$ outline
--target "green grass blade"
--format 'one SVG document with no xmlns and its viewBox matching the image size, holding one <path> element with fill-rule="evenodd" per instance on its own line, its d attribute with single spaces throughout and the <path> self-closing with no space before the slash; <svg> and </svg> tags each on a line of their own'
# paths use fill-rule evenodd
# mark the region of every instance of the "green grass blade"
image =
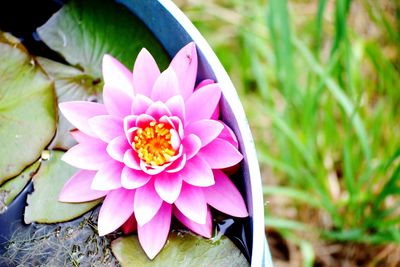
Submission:
<svg viewBox="0 0 400 267">
<path fill-rule="evenodd" d="M 293 129 L 288 125 L 288 121 L 283 118 L 279 115 L 273 110 L 267 110 L 267 112 L 272 120 L 274 126 L 285 136 L 286 136 L 287 140 L 291 142 L 297 150 L 307 164 L 308 167 L 313 168 L 315 165 L 314 161 L 307 148 L 298 137 Z"/>
<path fill-rule="evenodd" d="M 387 196 L 392 195 L 400 195 L 400 186 L 398 185 L 398 181 L 400 181 L 400 164 L 398 164 L 398 165 L 390 178 L 385 184 L 381 192 L 379 193 L 374 202 L 374 205 L 377 207 L 385 200 Z"/>
<path fill-rule="evenodd" d="M 265 100 L 269 100 L 270 96 L 270 92 L 269 85 L 265 76 L 264 70 L 267 68 L 261 63 L 259 52 L 260 49 L 265 49 L 265 47 L 260 48 L 256 46 L 257 41 L 252 35 L 248 34 L 244 34 L 243 38 L 246 50 L 249 51 L 249 59 L 252 73 L 256 82 L 258 86 L 258 90 L 261 95 Z"/>
<path fill-rule="evenodd" d="M 274 228 L 280 230 L 303 231 L 307 231 L 311 228 L 307 225 L 297 221 L 288 219 L 266 216 L 265 219 L 265 226 L 268 227 Z"/>
<path fill-rule="evenodd" d="M 332 47 L 331 50 L 331 55 L 334 55 L 338 50 L 342 42 L 346 37 L 347 25 L 347 17 L 349 12 L 351 1 L 352 0 L 337 0 L 336 2 L 335 17 L 335 34 Z"/>
<path fill-rule="evenodd" d="M 295 88 L 296 84 L 296 76 L 293 61 L 293 52 L 291 40 L 291 31 L 289 21 L 290 16 L 288 11 L 287 0 L 271 0 L 268 7 L 267 22 L 271 39 L 272 45 L 275 51 L 276 59 L 276 66 L 278 79 L 283 88 L 284 93 L 288 97 L 289 101 L 294 102 L 294 96 L 299 93 Z"/>
<path fill-rule="evenodd" d="M 315 256 L 314 250 L 312 245 L 311 243 L 304 240 L 301 240 L 299 244 L 300 250 L 302 254 L 303 258 L 303 266 L 306 267 L 312 267 L 314 266 Z"/>
<path fill-rule="evenodd" d="M 321 202 L 316 198 L 312 197 L 309 192 L 299 190 L 294 188 L 279 186 L 264 186 L 263 189 L 263 194 L 267 196 L 269 195 L 273 195 L 287 197 L 299 202 L 302 202 L 307 204 L 310 206 L 315 207 L 322 208 Z"/>
<path fill-rule="evenodd" d="M 286 173 L 290 176 L 295 177 L 300 177 L 301 175 L 300 176 L 301 171 L 293 167 L 285 162 L 279 160 L 275 157 L 270 155 L 265 149 L 258 149 L 258 157 L 261 163 L 266 164 L 272 168 L 274 168 Z"/>
<path fill-rule="evenodd" d="M 355 187 L 355 181 L 353 171 L 354 173 L 351 151 L 351 139 L 347 138 L 344 145 L 344 153 L 343 151 L 344 159 L 344 179 L 347 191 L 349 192 L 349 196 L 350 200 L 349 201 L 349 205 L 352 206 L 353 199 L 355 194 L 357 193 Z"/>
<path fill-rule="evenodd" d="M 323 22 L 323 18 L 327 2 L 327 0 L 319 0 L 318 5 L 317 13 L 316 18 L 316 39 L 317 47 L 316 51 L 318 54 L 321 48 L 322 38 Z"/>
<path fill-rule="evenodd" d="M 295 46 L 304 58 L 315 74 L 316 74 L 323 80 L 325 85 L 341 106 L 351 120 L 353 126 L 355 130 L 361 144 L 363 151 L 365 159 L 368 163 L 367 166 L 369 166 L 371 155 L 369 144 L 368 137 L 365 127 L 356 109 L 350 99 L 333 79 L 327 76 L 320 64 L 316 60 L 308 49 L 301 41 L 294 37 L 293 41 Z"/>
</svg>

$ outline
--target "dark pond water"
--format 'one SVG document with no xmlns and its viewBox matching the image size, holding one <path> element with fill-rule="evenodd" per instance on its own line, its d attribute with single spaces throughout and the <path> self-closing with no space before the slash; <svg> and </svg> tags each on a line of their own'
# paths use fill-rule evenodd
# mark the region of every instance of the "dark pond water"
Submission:
<svg viewBox="0 0 400 267">
<path fill-rule="evenodd" d="M 109 248 L 110 240 L 117 236 L 98 237 L 91 226 L 96 224 L 98 208 L 71 222 L 48 225 L 41 225 L 37 224 L 27 225 L 23 224 L 23 211 L 25 206 L 27 194 L 32 191 L 32 184 L 29 184 L 25 189 L 0 217 L 0 266 L 15 266 L 15 263 L 31 262 L 29 264 L 44 262 L 55 266 L 63 265 L 84 264 L 89 259 L 100 264 L 118 265 Z M 56 1 L 48 0 L 32 1 L 27 0 L 23 1 L 9 1 L 0 3 L 0 30 L 10 33 L 19 38 L 31 54 L 46 57 L 66 64 L 61 56 L 47 47 L 40 39 L 35 29 L 44 24 L 54 12 L 61 8 L 66 1 Z M 228 236 L 240 249 L 249 261 L 250 260 L 251 250 L 251 227 L 249 219 L 229 218 L 213 210 L 214 224 L 221 234 Z M 173 224 L 179 227 L 180 223 L 174 222 Z M 74 235 L 77 229 L 80 235 Z M 232 178 L 237 181 L 240 177 Z M 81 243 L 85 246 L 75 245 Z M 64 253 L 56 254 L 63 250 Z M 94 255 L 98 255 L 94 258 L 90 258 Z"/>
<path fill-rule="evenodd" d="M 9 32 L 20 39 L 27 48 L 31 54 L 36 55 L 43 56 L 65 63 L 62 57 L 50 49 L 41 42 L 39 37 L 36 33 L 36 28 L 42 25 L 50 18 L 52 14 L 59 10 L 66 1 L 39 0 L 37 1 L 24 0 L 20 1 L 1 1 L 0 6 L 0 31 Z"/>
</svg>

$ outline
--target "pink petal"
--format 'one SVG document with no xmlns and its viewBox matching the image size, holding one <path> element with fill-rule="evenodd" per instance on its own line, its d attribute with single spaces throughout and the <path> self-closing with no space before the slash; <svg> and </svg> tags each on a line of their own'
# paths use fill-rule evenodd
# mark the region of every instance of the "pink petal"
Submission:
<svg viewBox="0 0 400 267">
<path fill-rule="evenodd" d="M 185 119 L 185 105 L 182 96 L 178 95 L 172 97 L 165 102 L 165 104 L 171 112 L 172 116 L 176 116 L 180 118 L 180 119 L 184 121 Z"/>
<path fill-rule="evenodd" d="M 183 183 L 180 195 L 174 204 L 186 217 L 195 222 L 201 224 L 206 224 L 207 208 L 207 204 L 204 197 L 203 192 L 200 188 L 195 187 L 185 183 Z"/>
<path fill-rule="evenodd" d="M 165 102 L 166 101 L 170 98 L 176 95 L 178 95 L 179 91 L 178 86 L 178 80 L 175 73 L 173 69 L 169 68 L 166 69 L 166 70 L 162 72 L 155 82 L 153 88 L 151 95 L 151 99 L 154 101 L 161 101 Z"/>
<path fill-rule="evenodd" d="M 215 83 L 214 80 L 210 79 L 205 79 L 203 80 L 196 86 L 194 90 L 196 90 L 194 91 L 198 90 L 203 87 L 207 85 Z"/>
<path fill-rule="evenodd" d="M 191 220 L 184 215 L 176 208 L 173 209 L 173 213 L 176 218 L 184 225 L 189 228 L 189 229 L 195 233 L 205 237 L 207 238 L 211 238 L 212 236 L 212 218 L 211 213 L 209 208 L 207 206 L 207 210 L 206 223 L 204 224 L 199 224 Z"/>
<path fill-rule="evenodd" d="M 133 97 L 134 93 L 132 81 L 132 75 L 130 71 L 122 64 L 116 59 L 111 56 L 107 54 L 103 56 L 102 67 L 102 71 L 104 79 L 105 86 L 109 86 L 112 88 L 117 88 L 122 91 L 129 96 Z"/>
<path fill-rule="evenodd" d="M 88 119 L 95 116 L 108 114 L 103 104 L 84 101 L 73 101 L 71 102 L 64 102 L 59 104 L 59 107 L 62 113 L 66 118 L 70 122 L 81 131 L 90 136 L 96 137 L 95 133 L 91 129 L 88 123 Z"/>
<path fill-rule="evenodd" d="M 232 182 L 222 171 L 218 170 L 214 170 L 215 185 L 208 187 L 202 188 L 206 200 L 208 204 L 220 211 L 233 216 L 238 217 L 247 217 L 248 213 L 243 198 L 238 190 Z"/>
<path fill-rule="evenodd" d="M 156 101 L 147 109 L 146 114 L 148 114 L 154 118 L 158 121 L 161 117 L 166 116 L 171 116 L 171 113 L 165 104 L 160 101 Z"/>
<path fill-rule="evenodd" d="M 166 172 L 169 173 L 176 173 L 182 170 L 184 167 L 186 163 L 186 156 L 187 155 L 183 154 L 181 156 L 175 159 L 174 160 L 172 164 L 167 168 L 166 167 Z"/>
<path fill-rule="evenodd" d="M 191 160 L 187 161 L 185 167 L 181 170 L 179 174 L 185 182 L 194 186 L 205 187 L 213 185 L 215 182 L 213 173 L 210 166 L 207 163 L 207 162 L 200 157 L 193 157 Z"/>
<path fill-rule="evenodd" d="M 99 213 L 98 222 L 98 232 L 101 237 L 107 234 L 112 232 L 117 229 L 127 221 L 133 212 L 133 203 L 135 194 L 135 190 L 127 190 L 122 188 L 109 192 L 104 200 Z"/>
<path fill-rule="evenodd" d="M 152 180 L 142 187 L 136 189 L 135 199 L 134 204 L 134 210 L 137 222 L 139 226 L 142 226 L 149 222 L 156 214 L 162 205 L 163 201 L 158 195 L 155 190 L 154 185 L 154 181 Z"/>
<path fill-rule="evenodd" d="M 131 148 L 133 148 L 134 138 L 138 129 L 140 128 L 137 127 L 135 127 L 125 132 L 125 137 L 128 142 L 128 144 L 129 144 Z"/>
<path fill-rule="evenodd" d="M 132 95 L 127 93 L 126 91 L 121 89 L 112 87 L 108 85 L 105 85 L 103 91 L 103 98 L 104 104 L 109 114 L 119 117 L 123 117 L 130 114 L 131 110 L 131 107 L 133 99 Z"/>
<path fill-rule="evenodd" d="M 225 124 L 224 122 L 220 121 L 224 126 L 224 128 L 218 137 L 219 138 L 223 139 L 229 142 L 230 143 L 237 149 L 239 148 L 238 141 L 236 136 L 230 127 Z"/>
<path fill-rule="evenodd" d="M 114 116 L 108 115 L 99 115 L 101 116 L 96 116 L 89 119 L 88 121 L 91 128 L 94 133 L 102 140 L 107 143 L 119 136 L 125 136 L 125 134 L 123 128 L 123 120 L 120 118 Z"/>
<path fill-rule="evenodd" d="M 204 147 L 199 151 L 198 155 L 205 159 L 212 169 L 220 169 L 228 167 L 235 165 L 241 161 L 243 157 L 239 151 L 231 144 L 229 142 L 219 138 L 217 138 L 212 142 Z"/>
<path fill-rule="evenodd" d="M 137 57 L 134 65 L 133 76 L 133 83 L 136 93 L 136 94 L 140 94 L 150 97 L 152 89 L 156 80 L 160 76 L 160 72 L 156 62 L 150 53 L 144 48 L 140 52 Z"/>
<path fill-rule="evenodd" d="M 163 173 L 161 174 L 156 176 L 154 185 L 156 191 L 161 198 L 166 202 L 172 204 L 178 197 L 180 193 L 182 186 L 182 178 L 177 174 L 171 174 Z"/>
<path fill-rule="evenodd" d="M 170 117 L 170 118 L 173 123 L 175 127 L 175 129 L 179 129 L 178 130 L 179 135 L 181 138 L 182 139 L 184 135 L 184 131 L 183 124 L 181 119 L 175 116 L 174 116 Z"/>
<path fill-rule="evenodd" d="M 131 107 L 131 113 L 137 115 L 144 113 L 153 102 L 151 99 L 143 95 L 139 94 L 138 93 L 135 97 Z"/>
<path fill-rule="evenodd" d="M 172 61 L 170 65 L 174 70 L 179 81 L 179 85 L 180 95 L 185 99 L 189 97 L 193 91 L 197 75 L 197 71 L 198 63 L 196 48 L 195 43 L 191 42 L 181 49 L 175 56 Z"/>
<path fill-rule="evenodd" d="M 146 224 L 142 226 L 138 225 L 138 235 L 139 241 L 146 254 L 149 258 L 151 260 L 158 254 L 163 247 L 167 239 L 170 228 L 171 220 L 172 208 L 170 204 L 164 203 L 161 207 L 158 212 L 151 221 Z"/>
<path fill-rule="evenodd" d="M 133 149 L 130 149 L 126 151 L 124 156 L 123 161 L 125 164 L 127 166 L 133 169 L 137 170 L 141 170 L 140 161 L 140 159 L 137 154 Z"/>
<path fill-rule="evenodd" d="M 114 161 L 110 161 L 100 168 L 100 169 L 96 174 L 93 180 L 91 187 L 94 190 L 112 190 L 117 189 L 121 187 L 121 175 L 122 169 L 124 165 L 118 162 Z"/>
<path fill-rule="evenodd" d="M 171 125 L 178 133 L 181 138 L 183 137 L 183 126 L 182 122 L 180 118 L 175 116 L 167 117 L 169 116 L 164 116 L 159 119 L 159 122 L 165 123 Z"/>
<path fill-rule="evenodd" d="M 170 162 L 160 166 L 154 166 L 150 165 L 143 161 L 140 161 L 140 166 L 141 170 L 145 172 L 150 175 L 156 175 L 162 172 L 173 163 L 171 162 Z"/>
<path fill-rule="evenodd" d="M 132 149 L 127 140 L 125 136 L 121 136 L 114 138 L 107 146 L 106 150 L 110 157 L 120 162 L 123 162 L 124 155 L 128 149 Z"/>
<path fill-rule="evenodd" d="M 171 136 L 170 143 L 171 141 L 171 145 L 174 150 L 178 150 L 181 144 L 181 141 L 178 133 L 175 129 L 171 129 L 170 132 Z"/>
<path fill-rule="evenodd" d="M 150 175 L 145 173 L 142 171 L 135 170 L 125 166 L 122 171 L 121 180 L 122 186 L 127 189 L 135 189 L 143 186 L 151 179 Z"/>
<path fill-rule="evenodd" d="M 106 151 L 106 143 L 100 142 L 100 141 L 94 145 L 91 143 L 83 143 L 76 145 L 68 150 L 62 157 L 63 161 L 73 166 L 81 169 L 90 170 L 98 170 L 106 163 L 112 159 L 108 155 Z"/>
<path fill-rule="evenodd" d="M 76 203 L 90 201 L 100 198 L 106 195 L 110 191 L 99 191 L 91 189 L 91 184 L 96 172 L 92 171 L 80 170 L 76 174 L 72 176 L 64 186 L 60 193 L 59 197 L 59 201 L 64 202 L 71 202 Z"/>
<path fill-rule="evenodd" d="M 99 141 L 98 138 L 90 137 L 92 136 L 87 135 L 84 133 L 76 129 L 71 131 L 70 132 L 70 133 L 74 139 L 75 140 L 79 143 L 84 143 L 97 142 Z"/>
<path fill-rule="evenodd" d="M 202 81 L 196 86 L 195 90 L 199 90 L 200 88 L 210 84 L 213 84 L 214 82 L 214 81 L 210 79 L 206 79 Z M 211 119 L 216 120 L 219 118 L 220 112 L 219 106 L 218 104 L 214 111 L 211 117 Z"/>
<path fill-rule="evenodd" d="M 122 229 L 123 233 L 127 235 L 137 230 L 137 223 L 133 212 L 132 214 L 126 222 L 121 226 L 121 231 Z"/>
<path fill-rule="evenodd" d="M 188 160 L 190 159 L 198 153 L 201 147 L 201 142 L 200 138 L 193 134 L 189 134 L 182 140 L 182 144 L 184 148 L 184 152 L 186 155 Z"/>
<path fill-rule="evenodd" d="M 221 90 L 218 84 L 214 83 L 203 87 L 195 92 L 187 99 L 185 104 L 186 110 L 186 123 L 203 119 L 210 119 L 212 116 L 218 104 L 221 97 Z"/>
<path fill-rule="evenodd" d="M 129 130 L 134 127 L 136 127 L 136 121 L 138 117 L 138 115 L 129 115 L 125 117 L 124 116 L 123 123 L 123 127 L 125 132 Z"/>
<path fill-rule="evenodd" d="M 156 121 L 154 117 L 147 114 L 142 114 L 138 116 L 137 117 L 136 122 L 136 126 L 140 128 L 144 128 L 148 126 L 150 122 L 155 121 Z"/>
<path fill-rule="evenodd" d="M 201 142 L 201 146 L 203 147 L 207 145 L 216 138 L 217 138 L 219 134 L 220 134 L 224 127 L 220 122 L 213 120 L 204 119 L 202 120 L 196 121 L 189 124 L 185 127 L 185 133 L 188 134 L 194 134 L 200 138 Z"/>
<path fill-rule="evenodd" d="M 220 116 L 220 109 L 219 105 L 217 105 L 213 113 L 214 114 L 212 114 L 210 119 L 214 120 L 218 120 L 218 119 Z"/>
</svg>

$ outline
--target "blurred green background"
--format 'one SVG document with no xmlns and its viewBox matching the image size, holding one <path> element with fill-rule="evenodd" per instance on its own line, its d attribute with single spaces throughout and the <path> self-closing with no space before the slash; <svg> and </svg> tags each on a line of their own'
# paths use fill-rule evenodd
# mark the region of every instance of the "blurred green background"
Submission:
<svg viewBox="0 0 400 267">
<path fill-rule="evenodd" d="M 400 266 L 400 29 L 400 1 L 396 0 L 268 0 L 174 0 L 208 41 L 227 70 L 237 89 L 249 120 L 256 143 L 262 173 L 266 215 L 265 222 L 268 240 L 276 266 Z"/>
</svg>

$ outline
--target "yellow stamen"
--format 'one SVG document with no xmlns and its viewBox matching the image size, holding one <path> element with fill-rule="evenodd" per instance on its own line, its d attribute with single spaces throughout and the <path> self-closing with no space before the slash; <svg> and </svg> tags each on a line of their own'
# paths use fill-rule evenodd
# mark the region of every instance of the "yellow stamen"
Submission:
<svg viewBox="0 0 400 267">
<path fill-rule="evenodd" d="M 171 127 L 162 123 L 156 123 L 155 121 L 151 121 L 148 126 L 144 128 L 140 128 L 136 131 L 136 135 L 134 136 L 132 146 L 138 154 L 139 158 L 148 164 L 155 166 L 160 166 L 166 163 L 172 157 L 177 154 L 176 153 L 171 144 L 171 132 L 170 134 Z"/>
</svg>

